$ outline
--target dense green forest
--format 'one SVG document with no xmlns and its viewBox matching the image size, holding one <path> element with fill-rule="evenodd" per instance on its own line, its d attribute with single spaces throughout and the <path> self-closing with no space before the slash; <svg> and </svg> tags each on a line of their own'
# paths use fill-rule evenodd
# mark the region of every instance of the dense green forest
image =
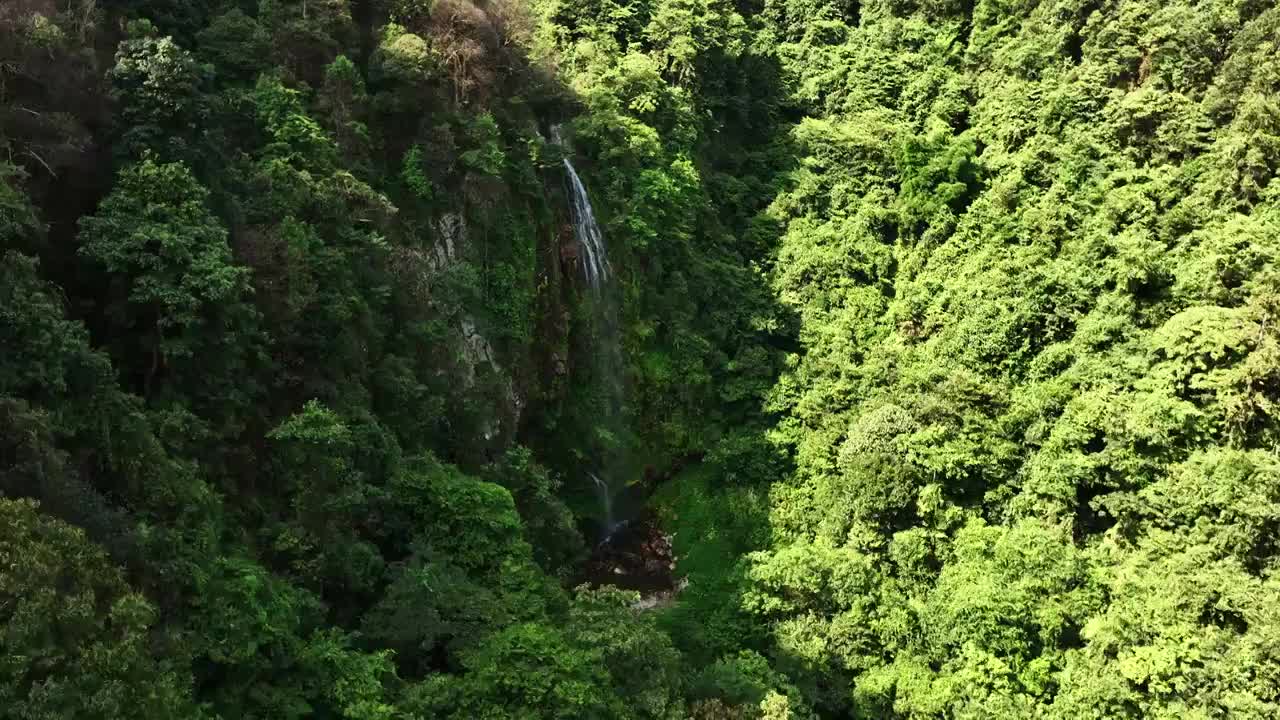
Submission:
<svg viewBox="0 0 1280 720">
<path fill-rule="evenodd" d="M 819 718 L 1280 718 L 1280 272 L 1280 6 L 1259 0 L 0 0 L 0 718 L 815 720 Z M 609 554 L 646 522 L 675 555 L 670 588 L 630 588 Z"/>
</svg>

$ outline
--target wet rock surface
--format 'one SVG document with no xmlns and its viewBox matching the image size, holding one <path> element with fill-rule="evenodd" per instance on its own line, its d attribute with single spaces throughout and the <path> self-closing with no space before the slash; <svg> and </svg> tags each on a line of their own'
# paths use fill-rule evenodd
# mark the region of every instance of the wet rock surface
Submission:
<svg viewBox="0 0 1280 720">
<path fill-rule="evenodd" d="M 637 606 L 645 608 L 655 607 L 669 601 L 678 590 L 674 572 L 676 559 L 672 550 L 671 538 L 662 531 L 654 514 L 647 510 L 640 515 L 615 529 L 611 535 L 597 545 L 584 566 L 582 582 L 594 587 L 609 585 L 640 592 L 643 598 Z"/>
</svg>

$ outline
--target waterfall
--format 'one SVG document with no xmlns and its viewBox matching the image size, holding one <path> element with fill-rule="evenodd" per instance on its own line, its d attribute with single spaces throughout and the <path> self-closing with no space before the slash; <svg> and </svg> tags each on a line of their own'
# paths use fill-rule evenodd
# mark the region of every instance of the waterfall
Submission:
<svg viewBox="0 0 1280 720">
<path fill-rule="evenodd" d="M 563 163 L 570 179 L 573 199 L 571 207 L 574 225 L 575 237 L 584 256 L 583 263 L 584 275 L 592 289 L 598 291 L 602 282 L 608 279 L 610 268 L 604 244 L 603 236 L 597 223 L 584 186 L 569 159 L 565 158 Z"/>
<path fill-rule="evenodd" d="M 613 497 L 612 490 L 607 483 L 591 472 L 590 476 L 596 489 L 597 497 L 600 503 L 603 517 L 604 529 L 602 542 L 606 541 L 616 528 L 616 524 L 613 513 Z"/>
<path fill-rule="evenodd" d="M 559 125 L 550 127 L 550 144 L 565 152 L 561 163 L 566 173 L 570 213 L 577 250 L 577 259 L 582 269 L 584 279 L 591 292 L 584 305 L 589 311 L 590 344 L 586 349 L 591 355 L 591 373 L 606 393 L 604 404 L 590 420 L 604 430 L 603 435 L 618 437 L 622 418 L 623 392 L 621 346 L 615 294 L 606 291 L 612 272 L 603 236 L 585 187 L 570 159 Z M 606 543 L 624 523 L 614 514 L 619 465 L 616 448 L 593 447 L 594 472 L 588 472 L 599 505 L 601 528 L 600 544 Z"/>
<path fill-rule="evenodd" d="M 569 179 L 571 199 L 571 214 L 585 279 L 592 290 L 598 292 L 603 282 L 607 281 L 611 270 L 602 233 L 597 222 L 586 190 L 571 161 L 566 156 L 562 162 Z M 562 146 L 560 129 L 558 125 L 551 128 L 552 141 L 555 145 Z"/>
</svg>

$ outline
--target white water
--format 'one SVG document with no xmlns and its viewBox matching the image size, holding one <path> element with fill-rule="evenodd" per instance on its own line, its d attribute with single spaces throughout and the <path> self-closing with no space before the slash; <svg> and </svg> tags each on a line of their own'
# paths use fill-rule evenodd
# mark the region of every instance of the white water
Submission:
<svg viewBox="0 0 1280 720">
<path fill-rule="evenodd" d="M 571 198 L 571 213 L 585 279 L 593 291 L 599 291 L 602 284 L 608 280 L 611 271 L 603 235 L 597 222 L 585 187 L 570 160 L 566 157 L 562 160 L 570 182 Z M 553 126 L 552 131 L 552 142 L 558 146 L 563 146 L 559 126 Z"/>
<path fill-rule="evenodd" d="M 610 299 L 600 292 L 610 278 L 611 270 L 604 239 L 584 184 L 568 157 L 567 147 L 558 124 L 550 128 L 551 144 L 566 151 L 562 163 L 567 175 L 571 216 L 577 248 L 577 255 L 586 283 L 595 295 L 596 301 L 590 304 L 595 314 L 593 325 L 596 337 L 594 364 L 612 395 L 606 415 L 600 421 L 607 424 L 615 420 L 621 403 L 620 362 L 615 312 Z M 610 483 L 594 473 L 590 473 L 601 512 L 602 532 L 601 543 L 607 542 L 620 527 L 614 513 L 614 489 Z M 607 466 L 600 470 L 608 478 Z"/>
<path fill-rule="evenodd" d="M 593 290 L 598 291 L 602 283 L 608 279 L 611 269 L 608 261 L 602 233 L 597 223 L 584 186 L 570 161 L 566 158 L 563 162 L 570 179 L 573 199 L 571 205 L 575 234 L 582 256 L 582 264 L 586 280 Z"/>
<path fill-rule="evenodd" d="M 590 476 L 595 486 L 598 499 L 604 516 L 602 520 L 604 527 L 603 539 L 606 541 L 616 528 L 617 524 L 614 519 L 612 503 L 613 504 L 612 491 L 608 484 L 602 480 L 592 472 Z"/>
</svg>

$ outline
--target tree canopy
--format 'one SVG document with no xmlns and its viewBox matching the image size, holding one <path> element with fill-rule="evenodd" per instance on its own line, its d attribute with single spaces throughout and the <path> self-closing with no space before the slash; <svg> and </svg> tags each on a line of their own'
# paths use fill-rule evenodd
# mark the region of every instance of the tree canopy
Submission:
<svg viewBox="0 0 1280 720">
<path fill-rule="evenodd" d="M 0 718 L 553 718 L 594 720 L 809 720 L 819 718 L 1271 718 L 1280 715 L 1280 182 L 1280 7 L 1264 0 L 484 0 L 11 0 L 0 12 Z M 671 587 L 621 590 L 622 568 L 588 577 L 622 538 Z M 607 283 L 586 277 L 587 253 L 606 252 Z M 623 530 L 649 522 L 668 555 Z M 581 239 L 588 204 L 601 238 Z"/>
</svg>

